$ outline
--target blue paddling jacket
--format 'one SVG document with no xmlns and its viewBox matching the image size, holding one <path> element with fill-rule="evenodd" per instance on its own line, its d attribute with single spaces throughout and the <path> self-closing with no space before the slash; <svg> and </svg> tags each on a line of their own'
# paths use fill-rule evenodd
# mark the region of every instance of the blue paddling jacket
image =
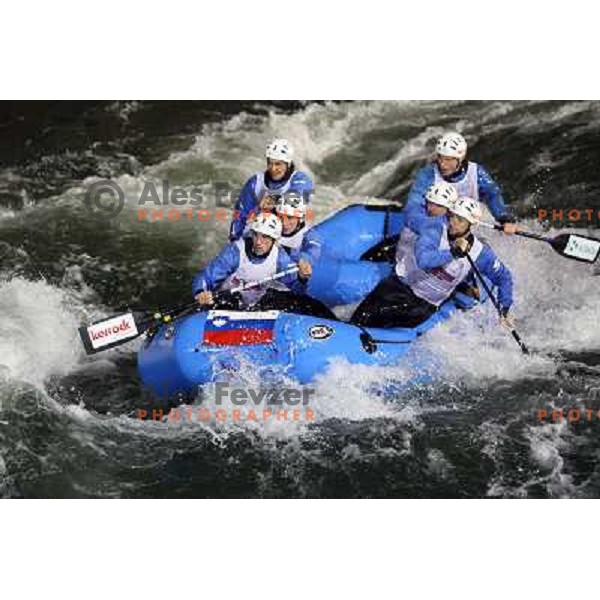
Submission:
<svg viewBox="0 0 600 600">
<path fill-rule="evenodd" d="M 305 223 L 301 230 L 293 234 L 289 238 L 289 245 L 286 236 L 282 235 L 279 241 L 281 246 L 289 255 L 293 262 L 298 262 L 303 259 L 308 262 L 313 266 L 318 260 L 321 254 L 322 244 L 322 238 L 314 228 L 308 228 Z"/>
<path fill-rule="evenodd" d="M 442 236 L 447 235 L 447 227 L 445 223 L 436 219 L 431 225 L 422 229 L 415 243 L 415 256 L 417 265 L 420 269 L 427 270 L 439 268 L 451 262 L 455 258 L 450 251 L 440 248 Z M 488 244 L 482 243 L 483 248 L 474 262 L 480 273 L 499 289 L 497 293 L 499 304 L 505 313 L 513 305 L 513 278 L 511 272 L 500 260 Z M 465 280 L 473 280 L 474 274 L 472 268 Z"/>
<path fill-rule="evenodd" d="M 425 195 L 428 189 L 437 181 L 443 180 L 455 185 L 460 195 L 468 196 L 480 201 L 486 205 L 496 220 L 501 223 L 513 220 L 513 216 L 506 205 L 501 189 L 484 167 L 476 163 L 469 162 L 450 177 L 442 178 L 435 162 L 425 166 L 418 171 L 409 192 L 405 209 L 409 215 L 425 215 L 426 200 Z M 471 176 L 476 181 L 476 186 L 470 186 L 467 181 Z"/>
<path fill-rule="evenodd" d="M 206 267 L 197 273 L 193 280 L 192 287 L 192 293 L 194 297 L 202 291 L 215 291 L 231 276 L 239 269 L 241 263 L 240 244 L 236 243 L 229 243 L 222 250 Z M 294 262 L 286 252 L 275 243 L 267 255 L 259 257 L 254 256 L 250 250 L 252 243 L 251 238 L 245 238 L 246 255 L 251 263 L 258 265 L 265 262 L 272 252 L 277 252 L 276 265 L 276 273 L 294 266 Z M 306 283 L 299 279 L 296 273 L 291 273 L 277 280 L 277 281 L 296 293 L 304 294 L 307 287 Z"/>
<path fill-rule="evenodd" d="M 275 195 L 282 195 L 288 192 L 293 192 L 302 196 L 306 204 L 310 203 L 314 190 L 313 182 L 306 173 L 299 171 L 292 171 L 290 175 L 278 181 L 271 180 L 267 172 L 259 172 L 250 177 L 244 186 L 236 203 L 234 214 L 231 224 L 229 237 L 230 241 L 236 241 L 243 236 L 247 220 L 252 212 L 257 213 L 260 209 L 260 202 L 266 192 Z"/>
</svg>

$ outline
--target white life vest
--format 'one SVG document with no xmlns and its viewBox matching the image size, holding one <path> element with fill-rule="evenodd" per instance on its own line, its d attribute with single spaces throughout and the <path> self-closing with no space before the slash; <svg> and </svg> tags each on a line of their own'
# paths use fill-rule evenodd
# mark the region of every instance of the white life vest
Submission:
<svg viewBox="0 0 600 600">
<path fill-rule="evenodd" d="M 433 269 L 423 270 L 417 266 L 415 252 L 415 244 L 417 237 L 410 229 L 404 228 L 397 247 L 397 255 L 396 274 L 410 287 L 415 295 L 436 306 L 440 306 L 453 293 L 455 289 L 469 274 L 471 267 L 466 257 L 460 258 L 454 258 L 447 264 Z M 483 244 L 475 237 L 469 254 L 472 260 L 476 261 L 483 248 Z M 447 234 L 447 225 L 441 235 L 439 251 L 450 251 L 450 245 Z"/>
<path fill-rule="evenodd" d="M 400 235 L 396 248 L 395 260 L 396 260 L 395 272 L 398 277 L 404 278 L 408 273 L 416 268 L 415 250 L 415 246 L 417 235 L 413 230 L 408 227 L 404 227 Z"/>
<path fill-rule="evenodd" d="M 265 194 L 271 193 L 274 195 L 281 196 L 288 192 L 290 189 L 295 172 L 291 174 L 285 183 L 281 187 L 272 190 L 267 187 L 265 180 L 265 176 L 264 172 L 258 172 L 255 179 L 254 190 L 256 198 L 259 203 L 263 198 Z"/>
<path fill-rule="evenodd" d="M 461 180 L 456 182 L 449 182 L 456 188 L 459 197 L 464 196 L 469 197 L 475 200 L 479 200 L 479 196 L 477 178 L 477 164 L 469 161 L 467 171 Z M 435 177 L 434 184 L 438 184 L 444 182 L 448 183 L 442 176 L 439 170 L 437 163 L 434 163 L 434 173 Z"/>
<path fill-rule="evenodd" d="M 302 244 L 304 237 L 308 230 L 305 223 L 303 223 L 299 230 L 292 234 L 287 237 L 284 233 L 279 240 L 279 244 L 283 247 L 288 249 L 293 250 L 300 248 Z"/>
<path fill-rule="evenodd" d="M 277 265 L 280 249 L 276 242 L 265 259 L 258 263 L 252 263 L 249 258 L 246 252 L 244 238 L 235 242 L 240 254 L 240 262 L 237 270 L 226 279 L 220 288 L 225 290 L 234 288 L 249 282 L 263 279 L 271 276 L 277 274 Z M 248 306 L 252 306 L 263 296 L 267 289 L 272 288 L 285 290 L 287 287 L 276 280 L 270 281 L 241 292 L 241 295 L 244 301 Z"/>
</svg>

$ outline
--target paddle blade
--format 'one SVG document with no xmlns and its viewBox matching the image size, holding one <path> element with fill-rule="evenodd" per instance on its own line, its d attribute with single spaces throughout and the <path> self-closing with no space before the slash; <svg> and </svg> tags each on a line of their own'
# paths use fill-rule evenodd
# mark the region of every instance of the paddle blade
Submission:
<svg viewBox="0 0 600 600">
<path fill-rule="evenodd" d="M 139 336 L 145 328 L 141 323 L 137 322 L 133 313 L 128 313 L 99 321 L 89 326 L 79 328 L 79 333 L 85 350 L 88 355 L 97 353 L 125 343 Z"/>
<path fill-rule="evenodd" d="M 548 240 L 556 252 L 567 258 L 589 263 L 594 263 L 600 254 L 600 240 L 577 234 L 561 234 L 550 240 Z"/>
</svg>

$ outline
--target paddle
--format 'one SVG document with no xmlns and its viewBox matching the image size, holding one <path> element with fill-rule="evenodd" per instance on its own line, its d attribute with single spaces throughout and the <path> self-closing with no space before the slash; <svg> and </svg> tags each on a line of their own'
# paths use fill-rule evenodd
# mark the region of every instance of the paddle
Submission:
<svg viewBox="0 0 600 600">
<path fill-rule="evenodd" d="M 501 308 L 497 299 L 494 295 L 490 287 L 477 267 L 469 254 L 465 254 L 466 257 L 471 267 L 488 295 L 501 318 L 504 318 Z M 514 327 L 509 330 L 524 354 L 530 354 L 529 350 L 520 337 Z"/>
<path fill-rule="evenodd" d="M 594 263 L 598 258 L 600 254 L 600 240 L 590 237 L 577 234 L 568 233 L 560 234 L 554 238 L 524 231 L 516 231 L 514 235 L 518 235 L 527 238 L 548 243 L 557 253 L 566 258 L 588 263 Z M 489 223 L 481 221 L 480 225 L 498 230 L 502 230 L 502 225 Z"/>
<path fill-rule="evenodd" d="M 138 337 L 148 330 L 153 325 L 166 324 L 184 316 L 189 310 L 200 307 L 195 301 L 186 304 L 171 308 L 161 312 L 152 313 L 133 311 L 100 320 L 88 326 L 79 327 L 79 332 L 86 354 L 91 355 L 126 343 Z M 237 293 L 280 278 L 298 271 L 299 266 L 295 265 L 278 273 L 258 280 L 245 283 L 231 289 L 214 294 L 215 299 L 224 294 Z"/>
</svg>

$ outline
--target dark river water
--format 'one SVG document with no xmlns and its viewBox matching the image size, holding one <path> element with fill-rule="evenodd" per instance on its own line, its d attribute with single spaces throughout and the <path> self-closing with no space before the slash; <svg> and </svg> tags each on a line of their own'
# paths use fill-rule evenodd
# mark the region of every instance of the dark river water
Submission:
<svg viewBox="0 0 600 600">
<path fill-rule="evenodd" d="M 516 282 L 515 314 L 522 337 L 536 352 L 525 358 L 498 324 L 489 305 L 459 316 L 423 340 L 440 359 L 440 383 L 395 393 L 391 384 L 383 394 L 379 383 L 400 381 L 408 375 L 402 367 L 371 369 L 336 364 L 316 382 L 315 423 L 195 423 L 137 420 L 134 411 L 150 402 L 136 375 L 137 342 L 87 358 L 76 333 L 79 325 L 111 314 L 127 303 L 153 307 L 188 301 L 191 277 L 227 240 L 227 223 L 190 221 L 139 221 L 136 202 L 147 181 L 210 190 L 216 181 L 238 186 L 263 166 L 264 143 L 273 136 L 287 137 L 294 143 L 300 166 L 314 176 L 316 216 L 322 218 L 350 202 L 372 197 L 403 199 L 415 172 L 429 157 L 435 138 L 448 129 L 460 129 L 469 140 L 471 156 L 485 165 L 501 185 L 523 221 L 532 228 L 596 230 L 600 218 L 600 102 L 501 102 L 351 102 L 347 103 L 173 102 L 0 103 L 0 496 L 9 497 L 594 497 L 600 496 L 600 279 L 597 268 L 563 259 L 544 244 L 490 233 L 487 239 L 514 273 Z M 85 186 L 97 179 L 112 178 L 125 192 L 125 207 L 114 220 L 92 219 L 83 202 Z M 537 411 L 577 410 L 579 421 L 539 419 Z M 562 220 L 535 222 L 539 210 L 563 210 Z M 568 221 L 569 209 L 589 210 L 578 222 Z"/>
</svg>

